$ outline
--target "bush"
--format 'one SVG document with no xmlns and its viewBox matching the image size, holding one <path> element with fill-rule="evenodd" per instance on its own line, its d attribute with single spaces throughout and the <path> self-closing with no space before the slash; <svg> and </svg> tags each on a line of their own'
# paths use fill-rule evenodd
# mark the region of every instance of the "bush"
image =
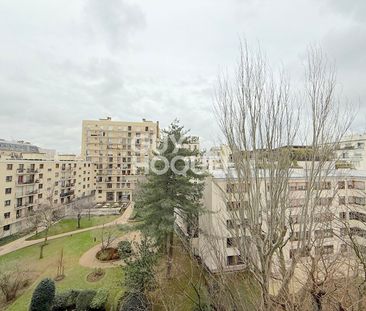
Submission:
<svg viewBox="0 0 366 311">
<path fill-rule="evenodd" d="M 90 309 L 94 311 L 104 311 L 106 310 L 105 307 L 107 301 L 108 295 L 108 290 L 104 289 L 105 288 L 101 288 L 97 290 L 97 292 L 92 300 L 90 304 Z"/>
<path fill-rule="evenodd" d="M 121 305 L 119 311 L 144 311 L 149 310 L 147 299 L 143 292 L 127 292 L 123 297 Z"/>
<path fill-rule="evenodd" d="M 118 252 L 121 259 L 125 259 L 130 257 L 132 254 L 132 246 L 130 241 L 120 241 L 118 244 Z"/>
<path fill-rule="evenodd" d="M 89 307 L 95 295 L 96 295 L 96 291 L 92 290 L 84 290 L 80 292 L 76 300 L 76 311 L 85 311 L 89 310 Z"/>
<path fill-rule="evenodd" d="M 80 292 L 80 290 L 72 290 L 74 289 L 64 292 L 56 294 L 53 305 L 52 311 L 60 311 L 71 310 L 75 309 L 76 305 L 76 300 Z"/>
<path fill-rule="evenodd" d="M 39 283 L 34 291 L 29 309 L 29 311 L 47 311 L 51 310 L 51 308 L 55 295 L 55 284 L 53 280 L 49 278 L 45 278 L 47 279 L 44 279 Z"/>
</svg>

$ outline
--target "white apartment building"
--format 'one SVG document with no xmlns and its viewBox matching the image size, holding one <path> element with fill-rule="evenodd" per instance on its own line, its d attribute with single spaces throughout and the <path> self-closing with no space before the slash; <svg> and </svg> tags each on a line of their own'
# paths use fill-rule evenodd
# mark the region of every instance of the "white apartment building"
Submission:
<svg viewBox="0 0 366 311">
<path fill-rule="evenodd" d="M 344 137 L 340 143 L 337 153 L 340 165 L 345 164 L 350 164 L 350 166 L 356 169 L 366 170 L 366 134 L 355 134 L 349 135 Z"/>
<path fill-rule="evenodd" d="M 216 170 L 206 179 L 203 202 L 207 212 L 199 216 L 199 235 L 193 241 L 192 245 L 194 253 L 201 258 L 203 264 L 212 272 L 239 270 L 245 268 L 245 254 L 241 254 L 239 249 L 234 242 L 238 235 L 238 230 L 244 238 L 247 234 L 245 229 L 246 225 L 238 215 L 243 207 L 235 194 L 230 192 L 235 182 L 235 173 L 230 174 L 230 182 L 228 182 L 227 175 L 223 170 Z M 366 171 L 348 170 L 336 170 L 322 186 L 321 199 L 315 209 L 314 220 L 316 224 L 313 232 L 305 233 L 312 239 L 322 238 L 322 244 L 314 247 L 311 251 L 332 254 L 343 254 L 349 251 L 345 243 L 339 238 L 346 235 L 344 224 L 348 224 L 352 232 L 366 248 L 366 194 L 365 190 L 366 176 Z M 304 203 L 305 181 L 303 169 L 297 169 L 291 174 L 289 185 L 289 207 L 286 212 L 288 220 L 294 228 L 294 233 L 285 251 L 285 259 L 289 260 L 296 250 L 298 241 L 298 232 L 301 221 L 300 208 Z"/>
<path fill-rule="evenodd" d="M 89 196 L 94 196 L 96 187 L 95 182 L 95 168 L 92 163 L 78 158 L 74 155 L 58 155 L 54 160 L 42 153 L 38 153 L 36 149 L 31 153 L 26 153 L 28 148 L 23 149 L 17 144 L 14 148 L 11 142 L 7 142 L 9 154 L 4 151 L 0 159 L 0 238 L 11 235 L 26 229 L 27 225 L 26 218 L 29 212 L 37 208 L 37 205 L 43 202 L 51 196 L 54 204 L 61 206 Z"/>
<path fill-rule="evenodd" d="M 97 193 L 96 198 L 97 202 L 131 202 L 136 184 L 139 180 L 143 179 L 148 170 L 150 160 L 157 147 L 159 139 L 159 123 L 145 120 L 141 122 L 114 121 L 109 117 L 105 119 L 95 120 L 84 120 L 82 124 L 82 156 L 88 161 L 90 161 L 97 166 L 97 174 L 96 178 L 97 186 Z"/>
<path fill-rule="evenodd" d="M 203 160 L 203 165 L 208 171 L 221 170 L 219 169 L 226 170 L 231 166 L 231 153 L 232 155 L 230 148 L 226 145 L 221 145 L 219 146 L 215 146 L 213 147 L 204 155 Z"/>
</svg>

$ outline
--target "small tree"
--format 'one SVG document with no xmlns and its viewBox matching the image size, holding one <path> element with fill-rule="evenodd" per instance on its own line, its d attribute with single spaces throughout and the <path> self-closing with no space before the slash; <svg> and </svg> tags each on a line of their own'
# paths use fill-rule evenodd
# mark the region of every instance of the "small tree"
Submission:
<svg viewBox="0 0 366 311">
<path fill-rule="evenodd" d="M 101 233 L 101 249 L 102 251 L 110 247 L 112 243 L 116 240 L 117 236 L 114 228 L 110 227 L 106 227 L 103 225 Z"/>
<path fill-rule="evenodd" d="M 29 311 L 47 311 L 51 310 L 52 305 L 55 295 L 55 284 L 53 280 L 49 278 L 46 278 L 41 281 L 37 286 L 33 293 L 32 299 L 30 304 Z"/>
<path fill-rule="evenodd" d="M 40 203 L 35 210 L 30 213 L 29 218 L 33 218 L 36 224 L 37 224 L 37 228 L 43 229 L 44 235 L 44 240 L 40 247 L 40 259 L 44 258 L 43 257 L 43 248 L 47 245 L 49 229 L 58 221 L 62 218 L 59 205 L 56 205 L 53 201 L 53 189 L 52 189 L 44 202 Z"/>
<path fill-rule="evenodd" d="M 6 302 L 8 302 L 16 298 L 18 292 L 28 284 L 29 280 L 27 276 L 27 271 L 22 270 L 17 266 L 13 269 L 3 268 L 0 272 L 0 290 L 3 294 Z"/>
<path fill-rule="evenodd" d="M 59 260 L 58 258 L 57 274 L 55 279 L 58 280 L 59 280 L 63 279 L 65 275 L 64 274 L 64 262 L 63 251 L 63 247 L 61 250 Z"/>
<path fill-rule="evenodd" d="M 81 228 L 81 224 L 82 214 L 84 210 L 88 209 L 88 205 L 85 202 L 79 201 L 77 202 L 76 202 L 73 208 L 76 216 L 77 222 L 77 228 L 79 229 Z M 90 219 L 90 205 L 89 207 L 89 221 Z"/>
</svg>

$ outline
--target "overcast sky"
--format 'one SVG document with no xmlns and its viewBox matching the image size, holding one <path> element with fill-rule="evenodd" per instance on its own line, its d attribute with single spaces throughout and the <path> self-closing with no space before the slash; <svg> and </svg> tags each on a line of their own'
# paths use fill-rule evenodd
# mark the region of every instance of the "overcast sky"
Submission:
<svg viewBox="0 0 366 311">
<path fill-rule="evenodd" d="M 46 148 L 53 148 L 60 152 L 80 153 L 81 123 L 82 119 L 96 119 L 108 116 L 121 120 L 159 120 L 163 128 L 177 117 L 193 133 L 203 138 L 205 147 L 217 142 L 218 130 L 212 110 L 214 89 L 218 73 L 226 68 L 232 68 L 238 54 L 238 38 L 243 36 L 254 46 L 259 42 L 272 64 L 282 64 L 289 69 L 291 76 L 300 77 L 308 44 L 320 44 L 331 59 L 336 61 L 339 87 L 345 97 L 354 104 L 358 114 L 352 129 L 363 133 L 366 129 L 366 0 L 356 0 L 143 0 L 0 0 L 0 138 L 27 140 Z"/>
</svg>

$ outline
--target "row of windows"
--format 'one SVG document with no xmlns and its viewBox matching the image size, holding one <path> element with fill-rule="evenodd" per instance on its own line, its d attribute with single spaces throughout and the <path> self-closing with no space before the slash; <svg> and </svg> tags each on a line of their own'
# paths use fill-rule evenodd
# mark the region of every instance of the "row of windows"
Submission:
<svg viewBox="0 0 366 311">
<path fill-rule="evenodd" d="M 24 164 L 18 164 L 18 171 L 23 171 L 25 168 Z M 30 164 L 28 170 L 33 171 L 36 169 L 35 166 L 35 164 Z M 14 165 L 12 164 L 7 164 L 7 170 L 13 170 Z M 67 167 L 66 166 L 67 164 L 62 164 L 61 167 L 62 170 L 66 170 Z M 85 167 L 89 167 L 92 165 L 89 163 L 84 163 L 83 166 Z M 43 169 L 44 168 L 44 164 L 40 163 L 42 164 L 39 164 L 39 169 Z M 61 164 L 57 163 L 55 164 L 55 168 L 59 168 Z M 72 167 L 72 164 L 68 164 L 68 169 Z M 74 163 L 73 166 L 75 168 L 77 167 L 77 163 Z M 47 169 L 50 171 L 51 169 L 52 168 Z M 78 168 L 81 169 L 81 167 Z"/>
<path fill-rule="evenodd" d="M 337 184 L 338 189 L 347 189 L 352 189 L 365 190 L 365 181 L 356 181 L 352 180 L 350 181 L 339 181 Z M 248 183 L 228 183 L 226 186 L 227 193 L 244 192 L 248 191 Z M 289 185 L 289 191 L 305 191 L 308 186 L 308 182 L 290 182 Z M 314 190 L 328 190 L 332 189 L 332 183 L 328 181 L 323 182 L 318 182 L 314 184 Z"/>
</svg>

